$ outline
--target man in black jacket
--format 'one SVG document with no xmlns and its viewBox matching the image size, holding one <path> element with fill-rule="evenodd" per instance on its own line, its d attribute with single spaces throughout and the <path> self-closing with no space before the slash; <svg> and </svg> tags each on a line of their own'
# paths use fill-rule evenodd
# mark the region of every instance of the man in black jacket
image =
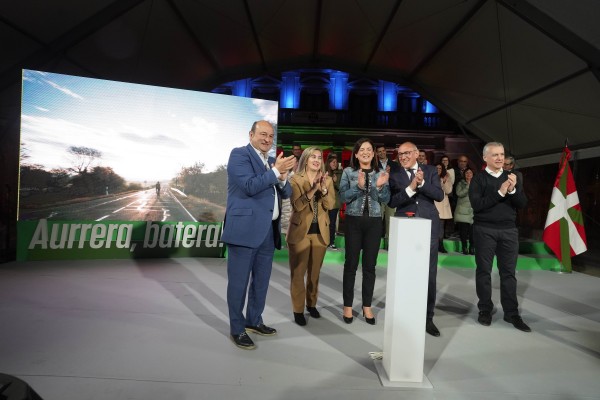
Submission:
<svg viewBox="0 0 600 400">
<path fill-rule="evenodd" d="M 474 213 L 473 233 L 476 251 L 476 289 L 479 300 L 478 304 L 479 312 L 478 323 L 488 327 L 492 321 L 493 303 L 491 299 L 491 273 L 494 256 L 496 256 L 500 276 L 501 290 L 500 297 L 505 320 L 521 331 L 530 332 L 531 330 L 523 321 L 519 315 L 517 296 L 517 282 L 515 273 L 519 247 L 518 232 L 516 225 L 516 209 L 525 207 L 527 200 L 522 189 L 522 185 L 517 184 L 517 175 L 503 170 L 505 154 L 503 144 L 496 142 L 491 142 L 486 144 L 483 150 L 483 158 L 487 165 L 484 172 L 475 175 L 470 185 L 469 197 Z"/>
</svg>

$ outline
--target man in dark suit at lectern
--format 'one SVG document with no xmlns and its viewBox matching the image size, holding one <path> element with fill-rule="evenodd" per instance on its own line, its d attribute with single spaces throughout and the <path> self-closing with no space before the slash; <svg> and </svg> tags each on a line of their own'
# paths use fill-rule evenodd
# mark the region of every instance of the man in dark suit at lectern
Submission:
<svg viewBox="0 0 600 400">
<path fill-rule="evenodd" d="M 418 163 L 417 159 L 419 152 L 415 144 L 407 141 L 399 146 L 398 157 L 400 168 L 390 174 L 389 181 L 391 195 L 389 206 L 396 208 L 395 216 L 407 216 L 406 212 L 414 213 L 414 216 L 431 220 L 430 255 L 427 307 L 426 332 L 433 336 L 440 336 L 440 332 L 433 322 L 434 309 L 436 297 L 436 285 L 438 254 L 439 213 L 433 201 L 442 201 L 445 196 L 435 167 Z"/>
<path fill-rule="evenodd" d="M 231 338 L 235 345 L 244 349 L 255 349 L 254 341 L 248 336 L 247 331 L 266 336 L 271 336 L 277 333 L 275 329 L 264 325 L 262 318 L 271 273 L 274 248 L 281 248 L 280 226 L 281 206 L 281 198 L 290 198 L 291 188 L 287 181 L 287 174 L 294 164 L 294 156 L 284 157 L 280 153 L 276 159 L 268 155 L 274 140 L 274 129 L 268 121 L 256 121 L 249 132 L 250 142 L 247 146 L 233 149 L 227 165 L 228 181 L 228 194 L 224 228 L 221 240 L 228 244 L 227 271 L 228 277 L 227 298 L 229 313 Z M 243 313 L 245 302 L 247 294 L 246 317 Z"/>
</svg>

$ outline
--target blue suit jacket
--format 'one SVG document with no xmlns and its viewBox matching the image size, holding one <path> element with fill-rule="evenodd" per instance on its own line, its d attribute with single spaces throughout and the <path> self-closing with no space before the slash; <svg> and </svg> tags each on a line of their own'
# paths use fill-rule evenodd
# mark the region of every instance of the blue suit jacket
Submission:
<svg viewBox="0 0 600 400">
<path fill-rule="evenodd" d="M 389 183 L 391 192 L 389 206 L 396 209 L 395 216 L 406 216 L 405 212 L 414 212 L 415 216 L 433 220 L 439 220 L 439 213 L 433 201 L 442 201 L 444 198 L 444 193 L 441 187 L 440 179 L 438 175 L 435 167 L 428 165 L 419 165 L 424 174 L 424 178 L 425 182 L 423 187 L 419 188 L 414 196 L 410 197 L 407 195 L 405 189 L 410 184 L 410 180 L 405 169 L 401 166 L 395 171 L 390 173 Z"/>
<path fill-rule="evenodd" d="M 280 217 L 276 221 L 272 221 L 274 201 L 274 187 L 278 192 L 280 216 L 281 212 L 281 198 L 290 198 L 291 188 L 288 182 L 281 190 L 277 177 L 270 169 L 266 169 L 262 161 L 252 146 L 248 144 L 247 146 L 233 149 L 227 165 L 228 181 L 228 193 L 224 229 L 221 238 L 223 242 L 234 245 L 256 248 L 262 244 L 272 223 L 276 249 L 281 247 L 280 234 Z M 273 158 L 269 157 L 269 165 L 275 162 Z"/>
</svg>

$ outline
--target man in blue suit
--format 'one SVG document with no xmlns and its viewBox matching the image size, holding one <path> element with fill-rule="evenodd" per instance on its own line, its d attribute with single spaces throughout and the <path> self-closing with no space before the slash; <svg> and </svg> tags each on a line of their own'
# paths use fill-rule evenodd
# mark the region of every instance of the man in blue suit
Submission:
<svg viewBox="0 0 600 400">
<path fill-rule="evenodd" d="M 417 159 L 419 152 L 415 144 L 406 142 L 399 146 L 398 153 L 400 168 L 390 174 L 389 182 L 391 193 L 389 207 L 396 207 L 395 216 L 406 216 L 408 212 L 413 212 L 414 216 L 431 220 L 430 254 L 427 306 L 426 332 L 433 336 L 440 336 L 440 332 L 433 322 L 434 309 L 436 297 L 436 285 L 438 254 L 439 213 L 433 201 L 443 201 L 444 195 L 436 167 L 418 163 Z"/>
<path fill-rule="evenodd" d="M 281 248 L 280 226 L 281 198 L 290 198 L 291 188 L 287 181 L 288 171 L 294 166 L 294 156 L 284 157 L 280 154 L 276 159 L 267 155 L 273 146 L 274 134 L 273 126 L 268 121 L 258 121 L 253 124 L 249 134 L 250 143 L 246 146 L 233 149 L 227 165 L 228 179 L 228 196 L 222 241 L 228 244 L 228 256 L 227 267 L 228 279 L 227 298 L 229 313 L 231 338 L 236 346 L 245 349 L 255 349 L 254 343 L 246 331 L 265 336 L 275 335 L 277 331 L 263 323 L 262 318 L 271 273 L 274 248 Z M 247 295 L 248 300 L 246 306 L 246 317 L 243 313 Z"/>
</svg>

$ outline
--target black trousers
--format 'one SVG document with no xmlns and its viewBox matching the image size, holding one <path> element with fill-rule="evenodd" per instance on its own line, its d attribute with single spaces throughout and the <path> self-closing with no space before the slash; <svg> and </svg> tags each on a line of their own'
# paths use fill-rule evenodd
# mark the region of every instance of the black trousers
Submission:
<svg viewBox="0 0 600 400">
<path fill-rule="evenodd" d="M 335 244 L 336 229 L 338 212 L 339 212 L 339 209 L 332 209 L 328 211 L 330 222 L 329 228 L 330 230 L 330 245 Z"/>
<path fill-rule="evenodd" d="M 439 238 L 440 223 L 438 218 L 431 219 L 430 253 L 428 286 L 427 303 L 427 318 L 429 319 L 433 318 L 436 299 L 436 288 L 438 261 Z"/>
<path fill-rule="evenodd" d="M 498 229 L 473 224 L 473 230 L 476 252 L 475 256 L 476 264 L 476 289 L 478 300 L 478 310 L 491 312 L 493 310 L 491 279 L 492 264 L 495 255 L 497 258 L 497 262 L 500 278 L 500 298 L 505 317 L 510 317 L 519 314 L 516 289 L 517 283 L 515 272 L 518 255 L 518 228 Z"/>
<path fill-rule="evenodd" d="M 458 226 L 459 224 L 460 239 L 462 246 L 463 251 L 468 248 L 467 245 L 467 239 L 471 249 L 476 247 L 474 246 L 473 233 L 473 225 L 468 223 L 461 222 L 457 222 Z"/>
<path fill-rule="evenodd" d="M 375 269 L 380 243 L 383 222 L 381 217 L 355 216 L 347 216 L 344 224 L 345 230 L 345 260 L 343 276 L 343 301 L 345 307 L 352 307 L 354 295 L 355 278 L 361 251 L 362 249 L 362 271 L 363 275 L 362 288 L 362 305 L 366 307 L 370 307 L 372 302 L 375 280 Z"/>
</svg>

